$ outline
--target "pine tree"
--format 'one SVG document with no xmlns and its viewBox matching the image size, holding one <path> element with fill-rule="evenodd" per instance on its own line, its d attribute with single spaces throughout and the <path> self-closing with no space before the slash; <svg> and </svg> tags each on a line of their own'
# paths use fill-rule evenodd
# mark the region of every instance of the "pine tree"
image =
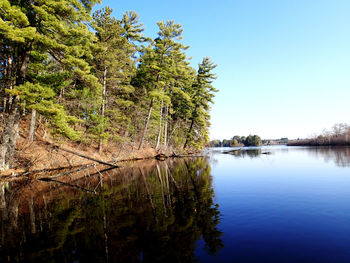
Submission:
<svg viewBox="0 0 350 263">
<path fill-rule="evenodd" d="M 190 144 L 198 148 L 202 147 L 204 143 L 208 142 L 208 133 L 209 121 L 210 115 L 209 116 L 210 103 L 214 103 L 213 102 L 214 93 L 218 91 L 212 85 L 213 80 L 216 79 L 216 75 L 212 72 L 217 66 L 206 56 L 200 64 L 197 74 L 197 78 L 192 87 L 192 92 L 191 96 L 192 100 L 192 111 L 190 121 L 190 125 L 187 132 L 186 141 L 183 148 L 185 148 Z"/>
<path fill-rule="evenodd" d="M 217 77 L 212 72 L 216 66 L 206 57 L 200 65 L 197 73 L 190 65 L 185 52 L 189 47 L 182 44 L 182 26 L 171 21 L 157 23 L 159 28 L 158 37 L 153 41 L 143 35 L 144 28 L 136 12 L 127 11 L 120 20 L 113 17 L 111 8 L 107 7 L 94 13 L 92 18 L 90 14 L 93 6 L 99 0 L 59 0 L 35 1 L 0 0 L 0 94 L 2 105 L 0 109 L 4 125 L 0 129 L 0 169 L 10 166 L 14 156 L 19 122 L 31 115 L 27 138 L 31 143 L 34 138 L 37 115 L 46 120 L 52 134 L 62 136 L 74 141 L 89 142 L 98 142 L 100 152 L 104 141 L 124 141 L 132 136 L 135 141 L 140 136 L 139 150 L 145 141 L 153 141 L 156 149 L 166 150 L 170 144 L 174 146 L 190 146 L 201 148 L 207 140 L 209 121 L 209 106 L 216 91 L 211 82 Z M 140 44 L 149 42 L 148 46 Z"/>
<path fill-rule="evenodd" d="M 121 21 L 122 27 L 123 25 L 124 32 L 123 36 L 124 36 L 129 40 L 127 41 L 136 42 L 144 42 L 148 40 L 148 38 L 145 38 L 142 33 L 144 30 L 143 24 L 139 22 L 139 17 L 137 13 L 133 11 L 127 11 L 127 12 L 123 14 L 123 17 Z"/>
<path fill-rule="evenodd" d="M 181 82 L 181 67 L 188 67 L 188 62 L 186 62 L 186 56 L 184 52 L 188 47 L 178 42 L 182 37 L 183 30 L 181 25 L 174 23 L 174 21 L 169 21 L 165 22 L 157 22 L 159 29 L 158 36 L 151 45 L 144 49 L 140 64 L 138 70 L 139 84 L 146 90 L 146 94 L 149 99 L 150 103 L 146 120 L 140 142 L 139 149 L 141 149 L 143 144 L 148 127 L 155 102 L 158 102 L 159 113 L 158 130 L 156 148 L 158 148 L 163 134 L 164 142 L 166 146 L 168 130 L 167 124 L 169 109 L 171 105 L 171 95 L 177 83 Z M 164 133 L 162 133 L 162 121 L 164 124 Z"/>
<path fill-rule="evenodd" d="M 89 116 L 98 122 L 93 126 L 99 137 L 99 151 L 101 152 L 103 138 L 113 137 L 116 140 L 130 128 L 131 119 L 128 109 L 133 106 L 131 95 L 134 91 L 134 87 L 130 83 L 131 78 L 134 74 L 135 70 L 135 60 L 133 59 L 137 50 L 135 41 L 141 41 L 143 28 L 139 21 L 138 15 L 134 12 L 125 13 L 122 22 L 111 16 L 113 11 L 110 7 L 105 7 L 104 9 L 97 11 L 93 14 L 93 27 L 96 32 L 97 40 L 96 45 L 97 47 L 94 55 L 94 71 L 103 87 L 102 98 L 102 104 L 99 115 L 94 112 Z M 103 123 L 107 125 L 100 125 Z"/>
<path fill-rule="evenodd" d="M 64 109 L 54 102 L 55 94 L 52 88 L 30 78 L 28 72 L 31 55 L 37 50 L 44 55 L 41 61 L 52 58 L 66 71 L 72 74 L 73 78 L 83 82 L 93 90 L 100 87 L 97 82 L 95 77 L 90 74 L 90 67 L 84 58 L 91 57 L 91 47 L 93 36 L 86 25 L 90 18 L 91 7 L 98 1 L 78 1 L 66 0 L 28 1 L 0 0 L 0 23 L 1 51 L 4 56 L 1 72 L 6 75 L 1 84 L 1 93 L 4 97 L 4 110 L 5 128 L 2 132 L 0 144 L 0 169 L 11 165 L 14 155 L 19 122 L 24 107 L 31 107 L 46 113 L 51 117 L 51 122 L 57 128 L 57 132 L 74 137 L 68 124 L 73 119 L 66 115 Z"/>
</svg>

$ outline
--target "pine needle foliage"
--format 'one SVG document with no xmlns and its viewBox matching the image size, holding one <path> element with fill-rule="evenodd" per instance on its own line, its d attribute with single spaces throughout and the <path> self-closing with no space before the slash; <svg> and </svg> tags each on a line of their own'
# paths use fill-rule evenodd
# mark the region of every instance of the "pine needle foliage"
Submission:
<svg viewBox="0 0 350 263">
<path fill-rule="evenodd" d="M 144 141 L 155 148 L 165 150 L 169 147 L 203 147 L 208 139 L 208 134 L 210 105 L 217 90 L 213 87 L 215 64 L 206 56 L 196 70 L 190 66 L 190 61 L 185 52 L 190 48 L 182 43 L 183 27 L 171 20 L 158 22 L 158 36 L 153 40 L 143 34 L 144 28 L 137 13 L 129 10 L 119 19 L 113 16 L 113 10 L 108 6 L 92 13 L 92 8 L 99 0 L 0 0 L 0 92 L 1 100 L 0 113 L 8 125 L 16 125 L 34 111 L 47 120 L 53 134 L 72 140 L 98 145 L 100 152 L 107 143 L 122 142 L 140 143 L 140 150 Z M 10 162 L 17 135 L 8 129 L 2 129 L 0 144 L 2 155 L 0 153 L 0 168 Z"/>
</svg>

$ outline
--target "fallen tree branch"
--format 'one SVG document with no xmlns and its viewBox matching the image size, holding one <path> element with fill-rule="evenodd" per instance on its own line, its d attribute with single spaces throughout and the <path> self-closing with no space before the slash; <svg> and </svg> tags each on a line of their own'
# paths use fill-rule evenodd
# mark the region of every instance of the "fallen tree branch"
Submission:
<svg viewBox="0 0 350 263">
<path fill-rule="evenodd" d="M 80 186 L 68 183 L 56 180 L 49 178 L 42 178 L 38 180 L 46 182 L 51 182 L 60 184 L 71 187 L 76 188 L 83 191 L 96 194 L 96 191 L 95 191 L 88 189 L 84 188 Z"/>
<path fill-rule="evenodd" d="M 51 173 L 49 172 L 59 171 L 67 169 L 70 169 L 79 167 L 83 167 L 87 166 L 83 164 L 83 165 L 70 166 L 66 166 L 54 168 L 48 168 L 33 170 L 28 171 L 20 173 L 8 175 L 9 176 L 3 176 L 4 178 L 7 177 L 11 178 L 22 177 L 27 177 L 34 174 Z"/>
<path fill-rule="evenodd" d="M 75 152 L 71 150 L 57 146 L 52 144 L 56 149 L 64 151 L 78 156 L 82 158 L 83 158 L 97 162 L 101 164 L 107 165 L 115 168 L 119 168 L 119 167 L 113 164 L 100 160 L 85 155 L 77 152 Z"/>
<path fill-rule="evenodd" d="M 90 164 L 86 165 L 77 169 L 65 172 L 58 174 L 48 177 L 46 177 L 50 179 L 60 177 L 66 175 L 73 174 L 71 173 L 79 172 L 79 171 L 87 169 L 93 166 L 95 166 L 95 164 Z M 41 178 L 44 179 L 46 178 Z"/>
</svg>

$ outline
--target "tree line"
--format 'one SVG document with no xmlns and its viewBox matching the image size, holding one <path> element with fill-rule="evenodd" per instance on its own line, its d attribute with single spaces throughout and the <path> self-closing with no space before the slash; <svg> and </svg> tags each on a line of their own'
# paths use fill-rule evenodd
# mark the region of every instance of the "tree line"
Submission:
<svg viewBox="0 0 350 263">
<path fill-rule="evenodd" d="M 158 34 L 154 40 L 143 35 L 144 28 L 137 13 L 128 10 L 120 19 L 113 16 L 113 9 L 106 7 L 92 13 L 92 8 L 99 0 L 57 0 L 35 1 L 1 0 L 0 5 L 0 95 L 1 99 L 0 110 L 1 121 L 0 136 L 0 168 L 10 167 L 14 157 L 19 125 L 23 120 L 29 120 L 28 131 L 28 140 L 33 141 L 38 122 L 46 126 L 54 136 L 73 141 L 95 145 L 101 153 L 106 144 L 124 141 L 132 142 L 140 151 L 145 143 L 159 150 L 165 150 L 171 147 L 191 147 L 199 149 L 208 142 L 209 110 L 216 90 L 211 83 L 217 77 L 213 72 L 216 66 L 209 57 L 204 57 L 196 69 L 190 66 L 190 61 L 186 54 L 189 47 L 181 43 L 183 30 L 182 26 L 172 21 L 158 21 Z"/>
<path fill-rule="evenodd" d="M 221 141 L 219 140 L 213 140 L 209 142 L 209 147 L 227 147 L 246 146 L 260 146 L 262 145 L 262 141 L 261 138 L 257 135 L 248 135 L 247 137 L 243 136 L 239 136 L 238 135 L 234 136 L 230 139 L 225 139 Z"/>
<path fill-rule="evenodd" d="M 299 139 L 291 141 L 287 144 L 290 146 L 341 146 L 350 145 L 350 125 L 349 125 L 345 123 L 336 123 L 338 124 L 334 124 L 330 130 L 325 129 L 321 134 L 312 136 L 311 138 L 303 139 Z"/>
</svg>

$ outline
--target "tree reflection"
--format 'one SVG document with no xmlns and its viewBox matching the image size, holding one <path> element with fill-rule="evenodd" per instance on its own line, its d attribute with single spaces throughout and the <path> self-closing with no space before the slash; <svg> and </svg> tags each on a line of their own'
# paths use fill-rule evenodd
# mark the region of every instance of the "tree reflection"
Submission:
<svg viewBox="0 0 350 263">
<path fill-rule="evenodd" d="M 342 167 L 350 167 L 350 147 L 315 147 L 311 148 L 307 148 L 308 153 L 309 153 L 317 158 L 324 158 L 325 161 L 328 162 L 330 161 L 335 163 L 337 166 Z"/>
<path fill-rule="evenodd" d="M 223 246 L 219 229 L 220 215 L 218 205 L 213 202 L 214 193 L 209 165 L 205 157 L 195 159 L 181 159 L 157 163 L 149 167 L 135 165 L 131 168 L 123 171 L 118 170 L 112 171 L 104 182 L 97 195 L 88 194 L 70 189 L 61 193 L 52 198 L 52 191 L 41 196 L 37 194 L 34 200 L 28 197 L 20 209 L 20 215 L 13 214 L 14 209 L 18 211 L 18 201 L 14 202 L 11 187 L 3 186 L 0 198 L 2 227 L 1 232 L 2 239 L 0 251 L 0 262 L 30 261 L 35 262 L 91 262 L 195 262 L 195 248 L 198 240 L 202 238 L 205 242 L 205 251 L 213 254 L 220 250 Z M 95 184 L 99 180 L 91 178 L 89 184 Z M 43 201 L 47 199 L 53 200 L 48 203 Z"/>
<path fill-rule="evenodd" d="M 262 153 L 261 149 L 260 148 L 258 149 L 237 149 L 224 152 L 224 154 L 229 154 L 234 156 L 238 158 L 243 158 L 248 157 L 252 158 L 259 157 Z"/>
</svg>

